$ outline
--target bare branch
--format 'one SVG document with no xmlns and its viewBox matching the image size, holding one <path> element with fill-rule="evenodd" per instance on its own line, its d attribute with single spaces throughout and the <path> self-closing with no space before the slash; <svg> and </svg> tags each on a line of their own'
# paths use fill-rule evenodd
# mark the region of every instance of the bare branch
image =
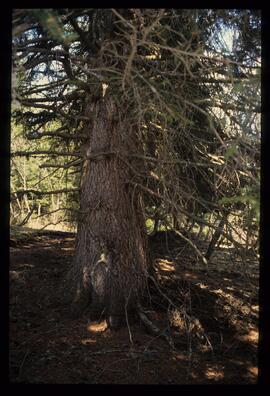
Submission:
<svg viewBox="0 0 270 396">
<path fill-rule="evenodd" d="M 21 196 L 22 195 L 30 193 L 39 196 L 56 194 L 65 193 L 70 193 L 79 192 L 80 190 L 80 188 L 75 188 L 71 189 L 64 189 L 49 191 L 42 191 L 30 189 L 26 190 L 20 190 L 11 193 L 12 196 L 15 195 Z"/>
<path fill-rule="evenodd" d="M 82 157 L 82 155 L 81 153 L 69 152 L 64 152 L 50 151 L 42 150 L 38 151 L 38 150 L 36 151 L 19 151 L 13 152 L 11 153 L 11 157 L 22 156 L 26 156 L 26 157 L 39 155 L 56 156 L 71 156 Z"/>
</svg>

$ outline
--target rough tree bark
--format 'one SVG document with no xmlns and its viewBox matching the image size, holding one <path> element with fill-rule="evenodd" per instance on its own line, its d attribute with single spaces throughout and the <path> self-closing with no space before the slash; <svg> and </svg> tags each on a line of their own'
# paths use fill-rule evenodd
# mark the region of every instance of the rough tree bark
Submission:
<svg viewBox="0 0 270 396">
<path fill-rule="evenodd" d="M 72 273 L 72 277 L 76 284 L 76 290 L 72 308 L 78 315 L 84 307 L 90 306 L 92 313 L 96 315 L 105 312 L 107 322 L 111 328 L 117 328 L 130 313 L 134 310 L 140 301 L 146 286 L 147 276 L 147 247 L 143 213 L 143 203 L 139 190 L 127 182 L 134 177 L 133 167 L 127 155 L 133 151 L 139 152 L 137 143 L 130 126 L 123 121 L 120 111 L 110 98 L 105 97 L 94 105 L 89 105 L 88 112 L 93 120 L 92 125 L 88 127 L 89 140 L 84 154 L 89 158 L 85 162 L 81 185 L 81 218 L 79 223 L 76 249 Z"/>
</svg>

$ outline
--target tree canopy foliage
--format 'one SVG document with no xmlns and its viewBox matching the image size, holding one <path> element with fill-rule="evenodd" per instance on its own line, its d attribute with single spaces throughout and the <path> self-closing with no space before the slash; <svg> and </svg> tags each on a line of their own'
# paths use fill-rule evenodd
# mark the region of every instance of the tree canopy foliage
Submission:
<svg viewBox="0 0 270 396">
<path fill-rule="evenodd" d="M 96 115 L 88 109 L 91 103 L 96 103 L 106 96 L 112 97 L 122 111 L 114 115 L 119 123 L 122 116 L 129 120 L 129 127 L 120 138 L 128 141 L 133 137 L 139 144 L 137 151 L 133 146 L 129 152 L 103 152 L 98 155 L 116 155 L 134 174 L 129 183 L 143 192 L 145 199 L 145 219 L 157 219 L 164 228 L 173 228 L 185 238 L 180 229 L 195 225 L 205 227 L 213 234 L 223 220 L 224 225 L 220 231 L 224 241 L 240 249 L 256 248 L 258 232 L 260 151 L 260 59 L 261 53 L 260 30 L 260 14 L 258 10 L 164 9 L 90 9 L 55 9 L 15 10 L 13 17 L 13 115 L 14 125 L 12 143 L 12 203 L 14 207 L 27 198 L 35 214 L 37 202 L 41 202 L 46 213 L 52 210 L 50 196 L 60 194 L 62 202 L 56 210 L 64 209 L 70 222 L 79 219 L 78 196 L 84 161 L 85 126 L 94 124 Z M 25 185 L 22 174 L 22 158 L 31 160 L 29 185 Z"/>
</svg>

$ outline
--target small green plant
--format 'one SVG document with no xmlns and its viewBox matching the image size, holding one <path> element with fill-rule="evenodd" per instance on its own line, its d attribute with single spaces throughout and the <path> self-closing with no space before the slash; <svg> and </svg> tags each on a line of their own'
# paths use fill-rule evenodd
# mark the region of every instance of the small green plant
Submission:
<svg viewBox="0 0 270 396">
<path fill-rule="evenodd" d="M 242 203 L 246 205 L 249 205 L 251 209 L 253 214 L 254 219 L 258 224 L 260 217 L 260 195 L 259 184 L 256 184 L 256 185 L 244 187 L 242 190 L 240 195 L 238 195 L 231 197 L 224 197 L 219 200 L 219 204 L 229 205 L 233 204 Z"/>
</svg>

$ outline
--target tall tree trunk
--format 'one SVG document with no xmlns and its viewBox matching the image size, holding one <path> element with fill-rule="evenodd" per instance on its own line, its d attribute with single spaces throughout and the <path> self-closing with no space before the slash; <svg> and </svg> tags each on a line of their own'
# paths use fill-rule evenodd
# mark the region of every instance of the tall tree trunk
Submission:
<svg viewBox="0 0 270 396">
<path fill-rule="evenodd" d="M 146 285 L 147 275 L 147 251 L 142 199 L 138 190 L 128 183 L 130 179 L 134 177 L 134 164 L 127 158 L 127 154 L 139 149 L 134 135 L 130 136 L 131 129 L 124 121 L 120 121 L 120 113 L 115 104 L 110 100 L 106 98 L 89 108 L 93 116 L 93 125 L 88 128 L 89 140 L 84 154 L 91 158 L 85 161 L 81 185 L 81 217 L 78 228 L 77 242 L 72 275 L 76 283 L 76 291 L 73 306 L 74 310 L 78 312 L 83 308 L 91 303 L 91 312 L 100 314 L 104 310 L 108 322 L 111 327 L 117 327 L 140 300 Z"/>
</svg>

